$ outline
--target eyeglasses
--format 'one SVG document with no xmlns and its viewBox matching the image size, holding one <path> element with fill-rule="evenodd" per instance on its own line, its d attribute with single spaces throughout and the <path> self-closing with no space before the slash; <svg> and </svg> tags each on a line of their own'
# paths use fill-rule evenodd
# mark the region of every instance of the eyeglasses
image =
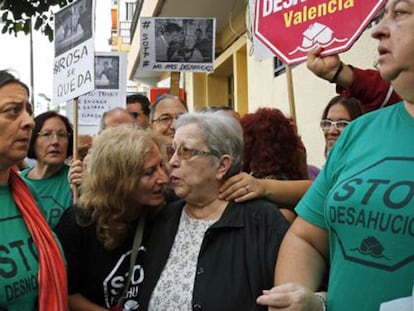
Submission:
<svg viewBox="0 0 414 311">
<path fill-rule="evenodd" d="M 176 114 L 166 114 L 162 115 L 157 119 L 152 119 L 152 122 L 159 122 L 164 125 L 169 125 L 174 121 L 172 120 L 176 120 L 184 113 L 178 113 Z"/>
<path fill-rule="evenodd" d="M 41 139 L 49 141 L 53 139 L 53 137 L 56 137 L 59 141 L 67 140 L 70 135 L 69 133 L 63 132 L 40 132 L 36 135 Z"/>
<path fill-rule="evenodd" d="M 341 131 L 351 122 L 347 120 L 342 120 L 334 121 L 327 119 L 321 120 L 320 125 L 320 126 L 323 131 L 327 131 L 331 129 L 332 125 L 336 130 Z"/>
<path fill-rule="evenodd" d="M 186 147 L 182 146 L 176 148 L 172 146 L 169 146 L 167 151 L 168 155 L 171 157 L 175 154 L 176 154 L 182 159 L 187 160 L 195 156 L 213 156 L 219 158 L 219 154 L 216 150 L 204 151 L 196 149 Z"/>
</svg>

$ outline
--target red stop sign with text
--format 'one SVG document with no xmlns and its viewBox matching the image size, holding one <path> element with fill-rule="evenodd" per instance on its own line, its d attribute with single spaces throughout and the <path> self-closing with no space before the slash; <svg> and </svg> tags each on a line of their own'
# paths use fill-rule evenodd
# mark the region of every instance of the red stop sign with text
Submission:
<svg viewBox="0 0 414 311">
<path fill-rule="evenodd" d="M 307 52 L 319 45 L 325 49 L 322 55 L 335 54 L 349 49 L 368 24 L 386 2 L 387 0 L 265 0 L 256 0 L 255 11 L 255 23 L 254 28 L 256 37 L 262 42 L 278 57 L 285 63 L 290 64 L 298 63 L 306 60 Z"/>
</svg>

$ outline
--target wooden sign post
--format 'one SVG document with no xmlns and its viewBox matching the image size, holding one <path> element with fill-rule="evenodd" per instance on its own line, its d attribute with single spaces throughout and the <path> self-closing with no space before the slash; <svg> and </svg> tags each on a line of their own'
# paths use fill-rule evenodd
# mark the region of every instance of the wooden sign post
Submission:
<svg viewBox="0 0 414 311">
<path fill-rule="evenodd" d="M 296 115 L 295 102 L 294 93 L 293 80 L 292 69 L 290 65 L 286 65 L 286 70 L 287 86 L 288 96 L 290 115 L 295 125 L 297 125 Z"/>
<path fill-rule="evenodd" d="M 180 76 L 180 72 L 171 72 L 170 79 L 170 94 L 175 96 L 179 96 L 179 86 Z"/>
<path fill-rule="evenodd" d="M 77 160 L 78 158 L 78 107 L 79 101 L 78 97 L 74 97 L 73 116 L 73 161 Z M 72 190 L 73 190 L 73 203 L 76 203 L 78 197 L 78 193 L 77 188 L 75 185 Z"/>
</svg>

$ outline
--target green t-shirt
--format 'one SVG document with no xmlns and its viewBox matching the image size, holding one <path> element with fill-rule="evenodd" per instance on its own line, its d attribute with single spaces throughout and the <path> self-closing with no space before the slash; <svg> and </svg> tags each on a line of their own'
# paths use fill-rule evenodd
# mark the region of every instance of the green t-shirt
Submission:
<svg viewBox="0 0 414 311">
<path fill-rule="evenodd" d="M 67 177 L 69 169 L 69 165 L 65 165 L 58 172 L 49 178 L 41 179 L 33 179 L 26 177 L 32 168 L 25 169 L 21 173 L 21 177 L 34 189 L 41 199 L 42 205 L 46 213 L 46 220 L 53 229 L 57 224 L 61 216 L 66 209 L 71 205 L 72 197 L 70 186 Z"/>
<path fill-rule="evenodd" d="M 298 214 L 309 222 L 327 230 L 329 235 L 330 261 L 331 265 L 328 292 L 328 310 L 333 311 L 347 311 L 351 310 L 378 311 L 381 303 L 403 297 L 411 296 L 414 280 L 414 119 L 407 112 L 402 102 L 401 103 L 368 114 L 351 123 L 343 132 L 333 148 L 323 169 L 312 186 L 300 202 L 296 210 Z"/>
<path fill-rule="evenodd" d="M 9 186 L 0 186 L 0 311 L 3 308 L 10 311 L 33 310 L 37 310 L 38 284 L 37 278 L 38 272 L 38 252 L 28 231 L 21 214 L 14 202 L 12 198 Z"/>
</svg>

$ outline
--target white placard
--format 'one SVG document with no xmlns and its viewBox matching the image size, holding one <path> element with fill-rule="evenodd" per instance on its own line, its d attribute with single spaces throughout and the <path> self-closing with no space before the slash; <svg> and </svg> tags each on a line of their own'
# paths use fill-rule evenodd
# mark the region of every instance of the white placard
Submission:
<svg viewBox="0 0 414 311">
<path fill-rule="evenodd" d="M 94 66 L 94 42 L 93 35 L 94 31 L 93 22 L 95 18 L 94 0 L 78 0 L 61 10 L 55 14 L 55 30 L 54 34 L 55 40 L 55 53 L 53 81 L 53 99 L 55 103 L 59 103 L 73 99 L 94 89 L 95 85 Z"/>
<path fill-rule="evenodd" d="M 171 18 L 141 17 L 140 21 L 141 27 L 141 43 L 139 69 L 149 71 L 183 71 L 212 72 L 214 68 L 213 66 L 215 46 L 215 28 L 216 23 L 214 18 Z"/>
<path fill-rule="evenodd" d="M 95 65 L 96 89 L 84 95 L 79 97 L 78 114 L 78 121 L 80 125 L 98 125 L 104 112 L 116 107 L 126 107 L 126 57 L 125 53 L 113 52 L 97 52 L 95 58 Z"/>
</svg>

